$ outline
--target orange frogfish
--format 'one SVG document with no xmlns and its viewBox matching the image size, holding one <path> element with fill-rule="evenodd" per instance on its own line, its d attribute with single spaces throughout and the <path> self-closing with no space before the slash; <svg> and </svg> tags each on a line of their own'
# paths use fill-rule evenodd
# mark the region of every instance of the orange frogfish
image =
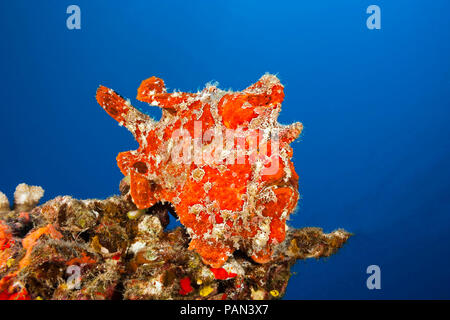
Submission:
<svg viewBox="0 0 450 320">
<path fill-rule="evenodd" d="M 132 132 L 139 145 L 137 150 L 122 152 L 117 156 L 117 163 L 122 173 L 130 178 L 130 193 L 133 201 L 139 209 L 149 208 L 158 202 L 170 202 L 191 238 L 189 249 L 194 250 L 200 255 L 204 263 L 214 268 L 220 268 L 237 248 L 248 254 L 255 262 L 262 263 L 270 261 L 274 248 L 285 239 L 286 221 L 295 208 L 299 199 L 298 178 L 291 160 L 293 153 L 290 145 L 302 132 L 302 124 L 281 125 L 277 121 L 284 95 L 284 87 L 275 75 L 266 74 L 258 81 L 241 92 L 223 91 L 211 83 L 198 93 L 168 92 L 162 79 L 152 77 L 143 81 L 138 89 L 137 99 L 162 108 L 162 118 L 157 121 L 137 109 L 113 90 L 102 86 L 98 88 L 96 97 L 98 102 L 109 115 Z"/>
</svg>

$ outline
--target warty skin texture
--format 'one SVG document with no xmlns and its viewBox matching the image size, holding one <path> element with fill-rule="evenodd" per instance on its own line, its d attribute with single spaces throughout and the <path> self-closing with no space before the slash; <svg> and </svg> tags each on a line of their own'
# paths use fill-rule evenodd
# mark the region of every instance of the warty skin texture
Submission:
<svg viewBox="0 0 450 320">
<path fill-rule="evenodd" d="M 149 208 L 158 202 L 171 202 L 177 215 L 191 237 L 189 248 L 198 252 L 204 263 L 216 268 L 221 267 L 236 249 L 246 252 L 255 262 L 262 263 L 270 261 L 274 248 L 285 239 L 286 221 L 297 205 L 298 199 L 298 177 L 291 160 L 293 152 L 289 144 L 300 135 L 302 128 L 301 122 L 285 126 L 277 122 L 285 90 L 276 76 L 267 73 L 257 82 L 241 92 L 223 91 L 211 84 L 198 93 L 167 92 L 163 79 L 154 77 L 144 80 L 138 90 L 137 99 L 162 108 L 162 119 L 158 122 L 133 107 L 130 103 L 112 90 L 100 85 L 97 92 L 97 101 L 109 115 L 132 132 L 139 144 L 138 150 L 122 152 L 117 156 L 118 166 L 123 174 L 130 177 L 130 193 L 133 201 L 139 209 Z M 219 135 L 223 137 L 223 143 L 217 143 Z M 233 133 L 232 139 L 227 139 L 229 133 Z"/>
</svg>

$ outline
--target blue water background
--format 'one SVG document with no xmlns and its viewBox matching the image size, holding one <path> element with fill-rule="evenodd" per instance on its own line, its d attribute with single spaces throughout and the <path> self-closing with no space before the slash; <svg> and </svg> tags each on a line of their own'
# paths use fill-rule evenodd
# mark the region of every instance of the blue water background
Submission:
<svg viewBox="0 0 450 320">
<path fill-rule="evenodd" d="M 335 299 L 450 298 L 450 36 L 450 1 L 381 0 L 361 1 L 308 0 L 302 1 L 142 1 L 58 0 L 32 1 L 17 0 L 0 2 L 0 31 L 2 43 L 0 54 L 0 189 L 11 198 L 17 183 L 25 182 L 46 188 L 45 201 L 63 193 L 79 198 L 104 197 L 118 193 L 118 183 L 122 177 L 115 163 L 116 153 L 137 148 L 132 135 L 108 116 L 97 104 L 94 97 L 99 83 L 113 88 L 157 118 L 161 112 L 135 100 L 136 90 L 141 80 L 153 75 L 163 78 L 170 89 L 196 91 L 212 80 L 219 81 L 221 88 L 240 90 L 255 82 L 265 72 L 276 73 L 285 86 L 286 97 L 279 119 L 280 123 L 303 122 L 305 130 L 300 140 L 293 144 L 295 165 L 300 177 L 302 199 L 289 224 L 296 227 L 319 226 L 328 231 L 342 227 L 356 234 L 339 253 L 327 259 L 298 262 L 287 290 L 286 299 Z M 82 15 L 82 30 L 66 29 L 66 7 L 71 4 L 80 5 Z M 369 30 L 366 26 L 366 7 L 378 4 L 382 11 L 382 30 Z M 366 267 L 373 264 L 380 265 L 382 290 L 368 290 L 366 286 Z"/>
</svg>

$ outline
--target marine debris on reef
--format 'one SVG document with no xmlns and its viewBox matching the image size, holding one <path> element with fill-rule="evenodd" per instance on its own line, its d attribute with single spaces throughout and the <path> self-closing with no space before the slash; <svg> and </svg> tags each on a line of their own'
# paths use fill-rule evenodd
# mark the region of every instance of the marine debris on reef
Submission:
<svg viewBox="0 0 450 320">
<path fill-rule="evenodd" d="M 24 211 L 2 207 L 0 214 L 0 299 L 26 300 L 31 299 L 219 299 L 280 299 L 284 294 L 291 274 L 290 269 L 297 259 L 328 257 L 336 252 L 351 235 L 341 229 L 325 235 L 320 228 L 288 229 L 284 241 L 274 249 L 271 261 L 261 264 L 254 262 L 243 251 L 237 251 L 218 269 L 203 263 L 200 255 L 188 249 L 190 238 L 184 227 L 178 227 L 172 230 L 165 229 L 169 221 L 170 206 L 159 202 L 138 214 L 128 214 L 139 210 L 133 202 L 129 192 L 129 179 L 125 178 L 120 185 L 122 195 L 100 200 L 95 199 L 77 200 L 69 196 L 60 196 L 41 205 Z M 23 197 L 29 197 L 30 203 L 36 203 L 37 197 L 29 193 Z M 16 192 L 17 196 L 24 190 L 39 190 L 22 186 Z M 1 202 L 6 204 L 5 197 L 0 197 Z"/>
<path fill-rule="evenodd" d="M 289 144 L 299 136 L 302 130 L 302 124 L 281 125 L 277 121 L 284 95 L 284 87 L 275 75 L 266 74 L 258 81 L 241 92 L 224 91 L 211 84 L 197 93 L 172 92 L 168 94 L 163 80 L 155 77 L 144 80 L 138 89 L 137 99 L 162 108 L 162 119 L 158 122 L 133 107 L 130 103 L 111 89 L 101 86 L 97 90 L 97 101 L 109 115 L 132 132 L 139 144 L 138 150 L 119 153 L 117 158 L 118 166 L 123 174 L 130 177 L 130 189 L 132 200 L 139 209 L 147 209 L 159 202 L 170 202 L 190 236 L 189 249 L 194 250 L 201 256 L 203 262 L 214 268 L 221 268 L 237 249 L 244 252 L 256 262 L 265 263 L 270 261 L 278 245 L 285 239 L 286 221 L 297 205 L 298 199 L 298 177 L 291 160 L 293 152 Z"/>
</svg>

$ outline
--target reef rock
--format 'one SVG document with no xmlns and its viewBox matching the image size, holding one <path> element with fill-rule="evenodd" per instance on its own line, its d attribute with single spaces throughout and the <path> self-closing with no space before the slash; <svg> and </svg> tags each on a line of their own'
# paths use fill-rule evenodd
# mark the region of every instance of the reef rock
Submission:
<svg viewBox="0 0 450 320">
<path fill-rule="evenodd" d="M 139 212 L 128 193 L 103 200 L 92 199 L 78 200 L 68 196 L 58 197 L 26 212 L 10 211 L 0 218 L 0 299 L 72 299 L 76 300 L 95 299 L 279 299 L 284 295 L 291 274 L 290 269 L 297 259 L 328 257 L 336 252 L 351 237 L 347 231 L 339 230 L 326 234 L 319 228 L 287 229 L 285 240 L 275 247 L 271 260 L 263 265 L 248 259 L 244 252 L 237 251 L 218 269 L 203 263 L 201 256 L 194 251 L 188 249 L 190 238 L 184 227 L 166 230 L 171 206 L 160 203 Z"/>
</svg>

